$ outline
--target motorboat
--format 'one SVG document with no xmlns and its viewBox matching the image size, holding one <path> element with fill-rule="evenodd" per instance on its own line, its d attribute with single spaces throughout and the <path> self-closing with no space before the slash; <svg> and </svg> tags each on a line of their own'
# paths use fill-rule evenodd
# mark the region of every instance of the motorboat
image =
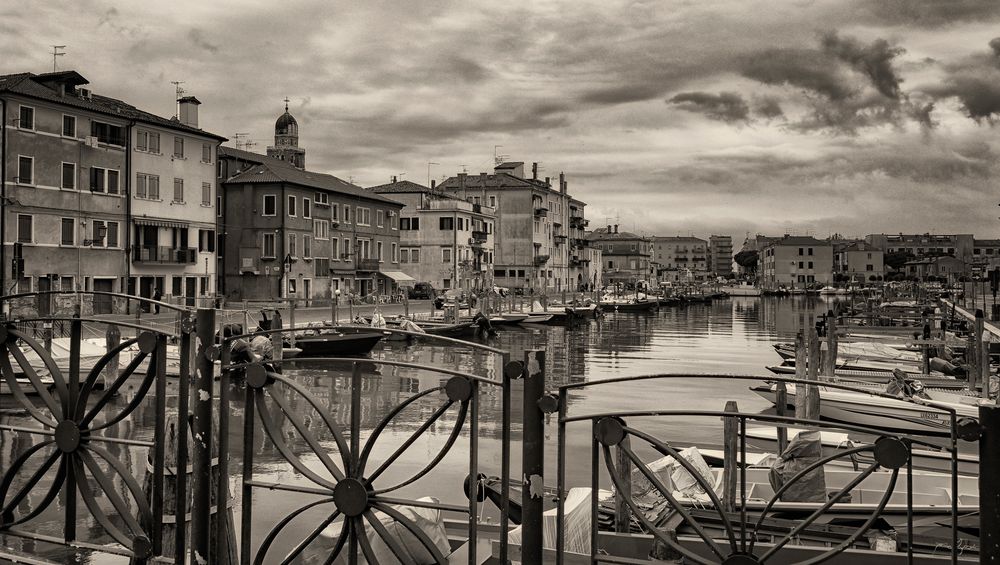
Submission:
<svg viewBox="0 0 1000 565">
<path fill-rule="evenodd" d="M 295 336 L 295 346 L 301 350 L 299 357 L 334 357 L 363 356 L 369 354 L 376 344 L 386 337 L 386 332 L 370 329 L 360 328 L 355 332 L 332 332 L 326 331 L 312 335 Z"/>
<path fill-rule="evenodd" d="M 762 291 L 761 289 L 749 284 L 744 283 L 739 285 L 729 285 L 720 287 L 719 290 L 733 297 L 739 296 L 748 297 L 758 297 L 762 295 Z"/>
<path fill-rule="evenodd" d="M 819 295 L 824 296 L 830 296 L 835 295 L 838 293 L 836 288 L 831 286 L 825 286 L 819 290 Z"/>
<path fill-rule="evenodd" d="M 522 320 L 521 323 L 537 324 L 541 324 L 549 322 L 555 317 L 553 314 L 547 313 L 538 313 L 536 314 L 529 314 L 528 317 Z"/>
</svg>

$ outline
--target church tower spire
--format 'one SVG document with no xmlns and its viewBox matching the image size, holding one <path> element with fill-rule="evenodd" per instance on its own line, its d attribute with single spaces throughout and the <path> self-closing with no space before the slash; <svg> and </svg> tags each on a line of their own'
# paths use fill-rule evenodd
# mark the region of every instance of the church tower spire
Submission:
<svg viewBox="0 0 1000 565">
<path fill-rule="evenodd" d="M 298 146 L 298 125 L 296 120 L 289 112 L 289 98 L 285 96 L 285 112 L 276 120 L 275 125 L 274 146 L 267 147 L 267 156 L 287 161 L 297 168 L 304 169 L 304 159 L 305 151 Z"/>
</svg>

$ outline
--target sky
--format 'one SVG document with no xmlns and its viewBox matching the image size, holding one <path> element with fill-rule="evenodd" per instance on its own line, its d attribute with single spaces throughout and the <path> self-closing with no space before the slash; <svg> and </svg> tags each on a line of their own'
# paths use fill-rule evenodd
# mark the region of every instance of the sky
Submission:
<svg viewBox="0 0 1000 565">
<path fill-rule="evenodd" d="M 591 227 L 611 224 L 646 235 L 730 234 L 738 245 L 747 233 L 862 236 L 869 233 L 972 233 L 985 238 L 1000 237 L 1000 194 L 995 185 L 1000 147 L 1000 3 L 995 0 L 600 0 L 479 2 L 444 0 L 314 0 L 215 2 L 184 0 L 147 2 L 7 0 L 0 4 L 0 73 L 51 71 L 53 45 L 66 45 L 57 67 L 81 72 L 96 93 L 118 98 L 165 117 L 174 114 L 174 80 L 201 101 L 201 127 L 231 139 L 240 132 L 262 153 L 273 140 L 273 125 L 288 97 L 309 169 L 330 173 L 365 187 L 385 183 L 395 176 L 423 184 L 467 170 L 471 175 L 492 170 L 496 154 L 512 161 L 539 162 L 540 176 L 566 175 L 571 195 L 586 202 Z"/>
</svg>

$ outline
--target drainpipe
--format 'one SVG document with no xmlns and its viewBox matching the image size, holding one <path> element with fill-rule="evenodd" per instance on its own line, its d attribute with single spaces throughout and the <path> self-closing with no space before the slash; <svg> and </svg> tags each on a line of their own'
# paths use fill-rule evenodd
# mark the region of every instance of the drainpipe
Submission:
<svg viewBox="0 0 1000 565">
<path fill-rule="evenodd" d="M 124 289 L 121 289 L 123 294 L 127 293 L 128 285 L 130 278 L 131 270 L 132 231 L 132 211 L 131 182 L 132 174 L 131 169 L 132 131 L 136 122 L 132 120 L 127 123 L 126 130 L 124 186 L 123 188 L 125 200 L 125 217 L 126 239 L 124 251 L 125 269 Z M 126 313 L 127 313 L 132 301 L 126 301 Z M 138 294 L 138 282 L 134 289 Z"/>
<path fill-rule="evenodd" d="M 0 122 L 0 293 L 6 294 L 6 276 L 8 265 L 6 250 L 6 233 L 7 199 L 6 183 L 7 175 L 6 171 L 7 155 L 7 99 L 0 99 L 0 114 L 2 114 L 2 122 Z M 1 317 L 6 310 L 7 303 L 3 303 L 4 310 L 0 313 Z"/>
</svg>

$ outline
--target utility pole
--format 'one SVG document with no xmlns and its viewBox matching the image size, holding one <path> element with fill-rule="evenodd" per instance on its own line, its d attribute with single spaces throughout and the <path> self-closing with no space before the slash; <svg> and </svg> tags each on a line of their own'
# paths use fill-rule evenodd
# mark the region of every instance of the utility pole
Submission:
<svg viewBox="0 0 1000 565">
<path fill-rule="evenodd" d="M 59 52 L 67 47 L 64 45 L 53 45 L 53 50 L 52 54 L 53 60 L 53 72 L 57 72 L 57 57 L 65 55 L 65 52 Z"/>
</svg>

